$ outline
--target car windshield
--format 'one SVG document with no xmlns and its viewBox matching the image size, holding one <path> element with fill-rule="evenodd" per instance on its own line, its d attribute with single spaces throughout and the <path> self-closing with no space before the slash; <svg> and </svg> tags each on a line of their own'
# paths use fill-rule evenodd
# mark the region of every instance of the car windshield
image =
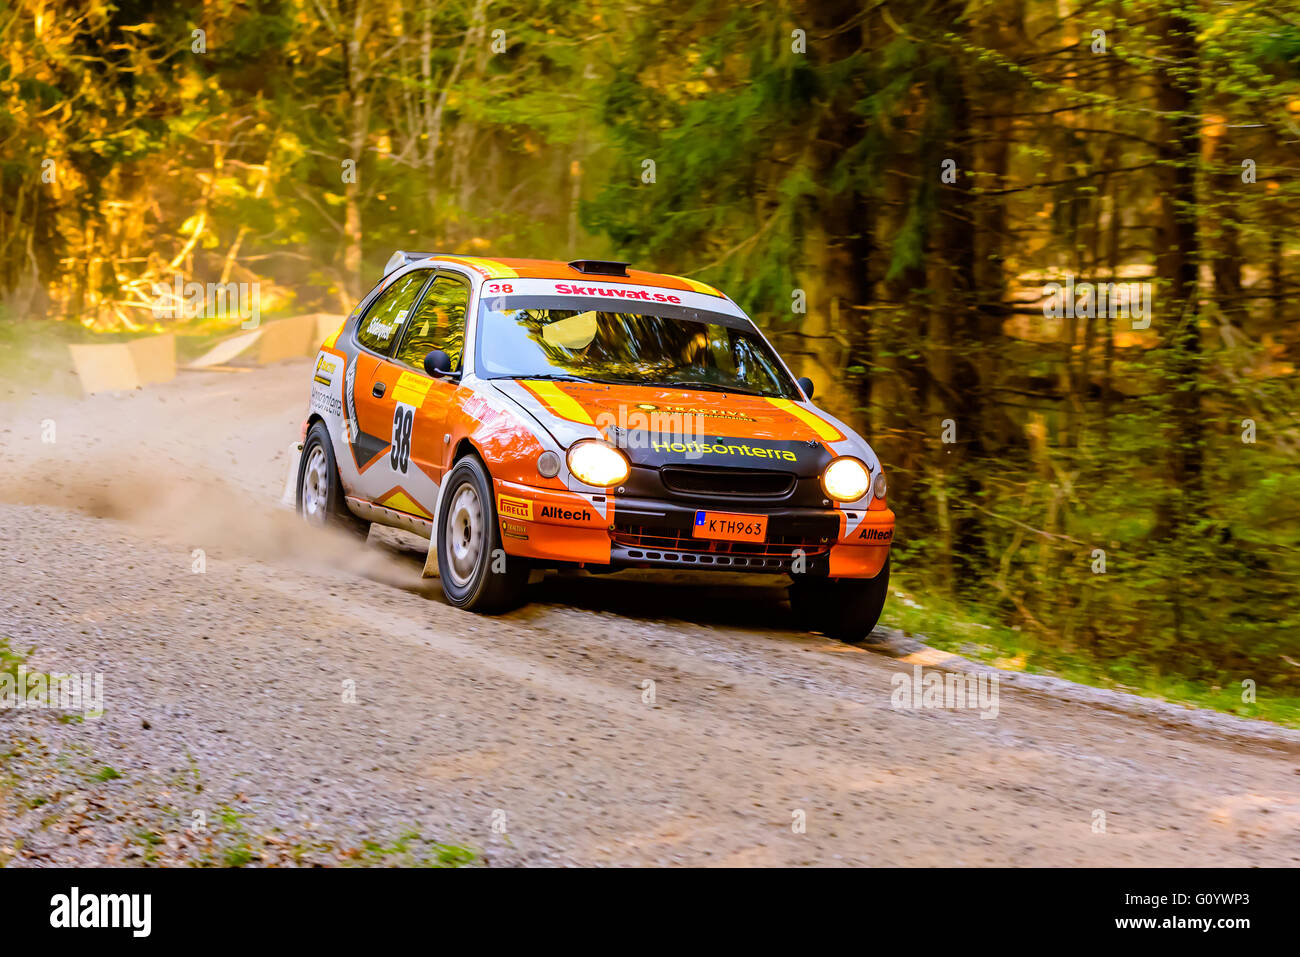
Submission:
<svg viewBox="0 0 1300 957">
<path fill-rule="evenodd" d="M 484 378 L 560 378 L 622 384 L 663 386 L 792 398 L 800 396 L 772 349 L 745 321 L 714 313 L 656 304 L 653 313 L 606 311 L 610 300 L 574 300 L 569 296 L 563 300 L 526 298 L 486 300 L 481 305 L 477 341 L 477 373 Z"/>
</svg>

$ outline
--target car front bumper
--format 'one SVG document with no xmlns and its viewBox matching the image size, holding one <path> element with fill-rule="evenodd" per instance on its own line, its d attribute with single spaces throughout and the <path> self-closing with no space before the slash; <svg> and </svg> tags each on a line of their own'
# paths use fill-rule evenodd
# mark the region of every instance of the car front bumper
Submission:
<svg viewBox="0 0 1300 957">
<path fill-rule="evenodd" d="M 574 493 L 496 481 L 499 519 L 505 552 L 546 563 L 606 566 L 613 568 L 661 568 L 799 574 L 821 577 L 873 578 L 880 572 L 888 555 L 894 531 L 895 515 L 882 501 L 867 510 L 797 507 L 762 507 L 712 501 L 694 503 L 612 495 L 587 497 Z M 769 520 L 764 542 L 719 542 L 692 537 L 696 512 L 701 509 L 763 515 Z"/>
</svg>

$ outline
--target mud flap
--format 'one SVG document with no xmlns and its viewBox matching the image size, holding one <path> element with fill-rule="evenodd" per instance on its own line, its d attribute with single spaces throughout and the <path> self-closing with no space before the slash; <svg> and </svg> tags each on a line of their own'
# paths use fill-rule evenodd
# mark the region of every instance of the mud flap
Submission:
<svg viewBox="0 0 1300 957">
<path fill-rule="evenodd" d="M 435 527 L 429 539 L 429 546 L 422 572 L 422 578 L 434 578 L 439 577 L 437 546 L 437 531 Z"/>
<path fill-rule="evenodd" d="M 430 531 L 429 546 L 422 572 L 422 578 L 439 578 L 439 573 L 437 546 L 438 530 L 437 525 L 438 517 L 441 513 L 443 494 L 445 490 L 445 483 L 440 483 L 433 509 L 434 521 Z"/>
<path fill-rule="evenodd" d="M 289 463 L 286 475 L 284 488 L 280 502 L 281 506 L 296 510 L 297 504 L 297 488 L 298 474 L 303 446 L 301 442 L 292 442 L 288 450 L 289 454 Z"/>
</svg>

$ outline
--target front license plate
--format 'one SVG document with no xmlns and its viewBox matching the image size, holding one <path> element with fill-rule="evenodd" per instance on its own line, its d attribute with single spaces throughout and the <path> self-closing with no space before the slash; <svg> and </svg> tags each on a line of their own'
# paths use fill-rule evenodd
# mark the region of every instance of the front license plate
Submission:
<svg viewBox="0 0 1300 957">
<path fill-rule="evenodd" d="M 692 537 L 716 540 L 735 541 L 754 541 L 761 542 L 765 540 L 767 525 L 767 516 L 730 513 L 700 510 L 696 512 Z"/>
</svg>

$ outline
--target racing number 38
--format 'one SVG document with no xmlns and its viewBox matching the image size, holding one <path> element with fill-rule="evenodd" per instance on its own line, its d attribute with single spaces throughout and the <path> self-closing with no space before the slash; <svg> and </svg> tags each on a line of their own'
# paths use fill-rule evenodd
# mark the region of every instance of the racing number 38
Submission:
<svg viewBox="0 0 1300 957">
<path fill-rule="evenodd" d="M 395 406 L 390 454 L 390 464 L 393 469 L 404 474 L 408 471 L 410 457 L 414 410 L 412 406 L 399 403 Z"/>
</svg>

